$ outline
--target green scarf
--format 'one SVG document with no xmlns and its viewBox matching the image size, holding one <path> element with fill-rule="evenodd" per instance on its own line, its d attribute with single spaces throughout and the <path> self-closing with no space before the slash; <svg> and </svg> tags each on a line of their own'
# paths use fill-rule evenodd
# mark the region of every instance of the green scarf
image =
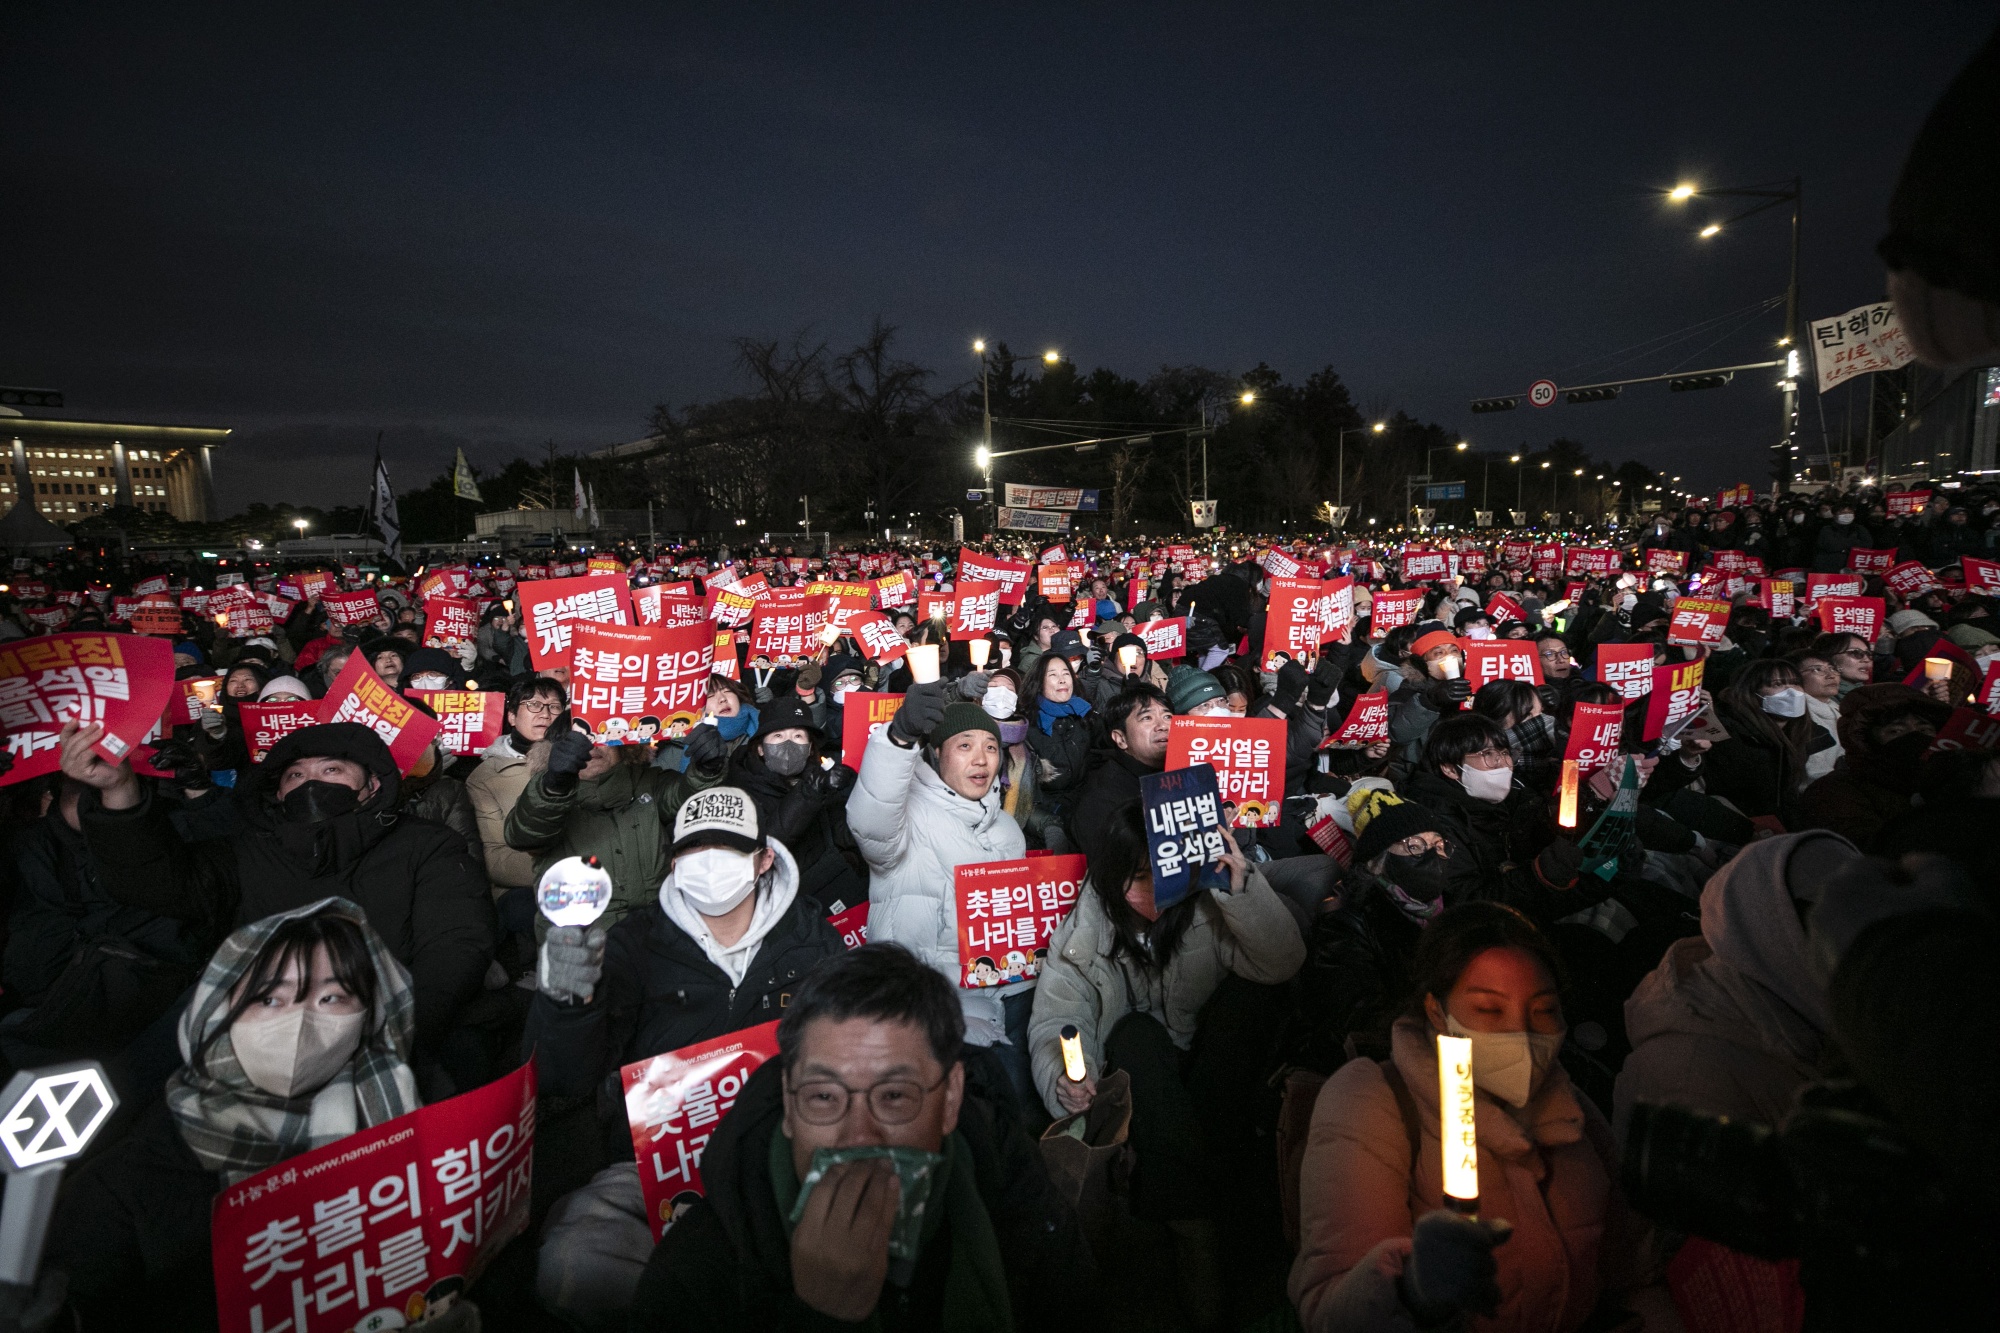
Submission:
<svg viewBox="0 0 2000 1333">
<path fill-rule="evenodd" d="M 940 1148 L 945 1161 L 934 1172 L 928 1206 L 920 1223 L 919 1252 L 930 1243 L 948 1215 L 951 1222 L 951 1253 L 945 1288 L 943 1329 L 948 1333 L 985 1333 L 1014 1327 L 1001 1253 L 989 1214 L 977 1190 L 976 1171 L 969 1148 L 956 1132 L 946 1135 Z M 792 1161 L 790 1140 L 782 1133 L 771 1134 L 769 1162 L 775 1198 L 789 1237 L 793 1228 L 790 1219 L 798 1200 L 800 1181 Z M 879 1316 L 873 1312 L 860 1327 L 872 1332 L 880 1328 Z"/>
</svg>

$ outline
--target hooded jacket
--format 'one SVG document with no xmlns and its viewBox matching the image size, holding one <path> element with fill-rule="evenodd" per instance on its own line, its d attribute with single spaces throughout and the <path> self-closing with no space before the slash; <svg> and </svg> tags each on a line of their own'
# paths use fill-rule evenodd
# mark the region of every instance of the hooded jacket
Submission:
<svg viewBox="0 0 2000 1333">
<path fill-rule="evenodd" d="M 752 1074 L 734 1107 L 713 1131 L 702 1160 L 704 1195 L 668 1232 L 650 1259 L 635 1296 L 630 1325 L 633 1330 L 701 1329 L 705 1333 L 783 1333 L 865 1327 L 833 1320 L 796 1299 L 792 1285 L 789 1231 L 778 1209 L 770 1157 L 783 1115 L 780 1063 L 773 1059 Z M 1006 1281 L 1015 1330 L 1096 1324 L 1090 1251 L 1074 1211 L 1057 1193 L 1030 1139 L 1004 1106 L 981 1097 L 968 1087 L 953 1136 L 968 1151 Z M 930 1238 L 919 1258 L 907 1308 L 887 1283 L 874 1327 L 899 1328 L 936 1327 L 935 1297 L 945 1283 L 952 1238 L 947 1229 Z"/>
<path fill-rule="evenodd" d="M 241 829 L 234 837 L 186 841 L 173 830 L 165 804 L 148 788 L 132 810 L 106 811 L 91 792 L 84 800 L 82 823 L 107 886 L 119 901 L 186 920 L 222 919 L 241 924 L 336 896 L 356 903 L 393 956 L 411 972 L 419 1047 L 433 1043 L 453 1025 L 460 1007 L 479 993 L 493 954 L 496 926 L 486 877 L 461 836 L 441 825 L 397 814 L 401 785 L 394 760 L 376 733 L 357 723 L 333 723 L 304 728 L 280 740 L 235 792 Z M 292 762 L 321 755 L 357 762 L 380 785 L 354 809 L 309 826 L 290 821 L 274 796 L 278 782 Z"/>
<path fill-rule="evenodd" d="M 1025 835 L 1004 810 L 997 782 L 977 803 L 952 792 L 916 746 L 905 750 L 892 742 L 885 727 L 869 739 L 847 810 L 848 824 L 870 869 L 869 941 L 901 943 L 958 987 L 961 977 L 953 871 L 957 865 L 1023 858 Z M 1027 990 L 1032 981 L 958 993 L 976 1044 L 990 1044 L 1003 1033 L 1002 997 Z"/>
<path fill-rule="evenodd" d="M 1701 897 L 1702 935 L 1677 941 L 1624 1005 L 1627 1034 L 1633 1048 L 1617 1078 L 1613 1118 L 1621 1136 L 1633 1105 L 1639 1101 L 1678 1104 L 1707 1114 L 1752 1119 L 1774 1126 L 1783 1120 L 1798 1087 L 1813 1077 L 1832 1021 L 1826 983 L 1814 968 L 1806 931 L 1794 906 L 1787 870 L 1802 846 L 1813 843 L 1814 864 L 1837 848 L 1859 857 L 1854 845 L 1835 833 L 1817 832 L 1781 836 L 1749 844 L 1707 882 Z"/>
<path fill-rule="evenodd" d="M 1324 1085 L 1316 1101 L 1300 1178 L 1300 1245 L 1288 1287 L 1306 1333 L 1415 1329 L 1416 1324 L 1396 1292 L 1396 1280 L 1408 1259 L 1415 1220 L 1441 1204 L 1438 1069 L 1429 1024 L 1405 1017 L 1392 1030 L 1392 1058 L 1415 1106 L 1418 1154 L 1412 1162 L 1410 1130 L 1380 1064 L 1364 1058 L 1347 1062 Z M 1610 1128 L 1557 1063 L 1525 1107 L 1516 1111 L 1482 1090 L 1476 1094 L 1480 1211 L 1512 1223 L 1512 1237 L 1494 1251 L 1501 1302 L 1495 1317 L 1476 1321 L 1481 1333 L 1569 1333 L 1588 1319 L 1604 1292 L 1620 1294 L 1633 1286 L 1645 1229 L 1624 1205 L 1616 1189 L 1617 1155 Z"/>
<path fill-rule="evenodd" d="M 807 758 L 808 770 L 790 779 L 769 769 L 758 745 L 740 747 L 729 759 L 727 782 L 747 790 L 757 807 L 760 823 L 767 836 L 782 842 L 798 863 L 800 891 L 826 904 L 835 901 L 856 902 L 866 895 L 866 866 L 847 824 L 845 805 L 852 785 L 835 790 L 815 758 Z"/>
</svg>

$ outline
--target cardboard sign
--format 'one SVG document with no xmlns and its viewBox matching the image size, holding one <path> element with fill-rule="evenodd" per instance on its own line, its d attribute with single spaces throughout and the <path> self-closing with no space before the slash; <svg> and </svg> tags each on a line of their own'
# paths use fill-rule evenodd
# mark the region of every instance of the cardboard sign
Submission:
<svg viewBox="0 0 2000 1333">
<path fill-rule="evenodd" d="M 1872 574 L 1885 574 L 1894 562 L 1896 547 L 1883 549 L 1850 548 L 1847 566 L 1848 570 L 1865 575 Z"/>
<path fill-rule="evenodd" d="M 904 696 L 900 693 L 853 691 L 846 696 L 842 716 L 842 764 L 859 773 L 867 743 L 872 736 L 886 726 L 901 706 Z"/>
<path fill-rule="evenodd" d="M 1342 725 L 1327 741 L 1325 745 L 1370 745 L 1387 742 L 1389 738 L 1389 696 L 1387 690 L 1375 690 L 1361 696 L 1355 701 Z"/>
<path fill-rule="evenodd" d="M 1578 702 L 1572 716 L 1563 759 L 1579 763 L 1579 773 L 1587 777 L 1598 769 L 1606 767 L 1618 757 L 1625 706 L 1620 703 L 1599 704 Z"/>
<path fill-rule="evenodd" d="M 416 761 L 441 729 L 439 722 L 423 714 L 388 686 L 369 666 L 362 652 L 353 653 L 320 703 L 320 723 L 355 722 L 374 730 L 388 747 L 400 773 L 407 775 Z"/>
<path fill-rule="evenodd" d="M 103 723 L 107 732 L 92 749 L 105 762 L 117 764 L 154 729 L 177 692 L 171 646 L 167 640 L 119 634 L 81 632 L 16 640 L 0 648 L 0 728 L 14 764 L 0 781 L 7 786 L 58 770 L 60 731 L 64 722 Z"/>
<path fill-rule="evenodd" d="M 532 664 L 537 671 L 569 666 L 572 625 L 583 622 L 625 626 L 631 623 L 623 576 L 595 575 L 578 578 L 562 578 L 524 582 L 516 588 Z"/>
<path fill-rule="evenodd" d="M 1617 573 L 1621 563 L 1618 551 L 1598 548 L 1573 548 L 1567 551 L 1566 572 L 1573 576 L 1606 577 Z"/>
<path fill-rule="evenodd" d="M 1932 492 L 1927 490 L 1893 491 L 1885 493 L 1884 500 L 1887 516 L 1893 519 L 1906 518 L 1919 513 L 1929 502 Z"/>
<path fill-rule="evenodd" d="M 869 661 L 884 664 L 899 660 L 907 654 L 910 644 L 896 629 L 894 623 L 889 617 L 878 612 L 866 612 L 855 615 L 847 624 L 847 634 L 853 638 Z"/>
<path fill-rule="evenodd" d="M 1402 580 L 1409 583 L 1439 581 L 1450 576 L 1451 568 L 1447 553 L 1433 550 L 1412 549 L 1403 551 L 1401 558 Z"/>
<path fill-rule="evenodd" d="M 432 691 L 412 691 L 411 695 L 433 709 L 440 724 L 438 743 L 443 753 L 454 756 L 479 756 L 498 739 L 505 726 L 505 692 L 436 690 Z"/>
<path fill-rule="evenodd" d="M 1910 560 L 1890 567 L 1884 574 L 1885 585 L 1905 601 L 1912 600 L 1940 586 L 1932 571 L 1920 561 Z"/>
<path fill-rule="evenodd" d="M 708 1140 L 757 1067 L 777 1056 L 775 1020 L 621 1067 L 620 1080 L 649 1224 L 657 1243 L 679 1214 L 703 1194 L 700 1163 Z"/>
<path fill-rule="evenodd" d="M 1849 633 L 1861 635 L 1871 646 L 1880 633 L 1886 614 L 1884 598 L 1850 596 L 1826 596 L 1819 600 L 1817 611 L 1823 630 L 1828 633 Z"/>
<path fill-rule="evenodd" d="M 1065 562 L 1045 563 L 1038 567 L 1038 591 L 1043 599 L 1050 602 L 1068 602 L 1074 593 L 1075 585 L 1071 566 Z"/>
<path fill-rule="evenodd" d="M 1699 647 L 1713 647 L 1724 639 L 1731 607 L 1728 601 L 1680 596 L 1674 602 L 1667 637 L 1668 643 Z"/>
<path fill-rule="evenodd" d="M 1484 614 L 1497 622 L 1506 622 L 1510 621 L 1525 622 L 1527 618 L 1524 607 L 1501 591 L 1494 591 L 1484 609 Z"/>
<path fill-rule="evenodd" d="M 289 733 L 318 724 L 319 700 L 262 704 L 245 701 L 239 705 L 245 742 L 252 763 L 261 763 L 269 750 Z"/>
<path fill-rule="evenodd" d="M 572 712 L 590 725 L 596 744 L 650 744 L 664 734 L 683 734 L 703 713 L 716 642 L 705 625 L 676 628 L 607 626 L 584 621 L 572 627 L 571 704 Z"/>
<path fill-rule="evenodd" d="M 1286 753 L 1286 724 L 1282 719 L 1223 716 L 1192 717 L 1178 716 L 1171 720 L 1165 768 L 1175 769 L 1206 761 L 1216 769 L 1222 800 L 1235 808 L 1232 824 L 1237 827 L 1274 827 L 1279 823 L 1282 807 Z"/>
<path fill-rule="evenodd" d="M 1137 632 L 1143 641 L 1149 660 L 1164 661 L 1185 658 L 1187 654 L 1187 617 L 1177 617 L 1153 621 L 1139 626 Z"/>
<path fill-rule="evenodd" d="M 131 610 L 129 619 L 134 634 L 180 636 L 185 630 L 185 623 L 178 597 L 171 593 L 163 592 L 142 596 Z"/>
<path fill-rule="evenodd" d="M 1543 684 L 1537 645 L 1534 640 L 1467 640 L 1466 645 L 1465 677 L 1475 694 L 1484 685 L 1495 680 L 1516 680 L 1535 685 Z M 1468 698 L 1465 705 L 1469 708 L 1472 700 Z"/>
<path fill-rule="evenodd" d="M 999 585 L 999 604 L 1018 605 L 1024 600 L 1028 580 L 1034 567 L 1026 562 L 979 555 L 966 548 L 960 549 L 956 580 L 961 589 L 968 582 L 991 583 Z"/>
<path fill-rule="evenodd" d="M 1079 854 L 957 865 L 954 869 L 954 903 L 956 911 L 961 988 L 974 989 L 999 986 L 1037 978 L 1052 933 L 1073 906 L 1087 871 L 1086 857 Z"/>
<path fill-rule="evenodd" d="M 1652 644 L 1599 644 L 1596 651 L 1596 678 L 1602 683 L 1617 687 L 1627 701 L 1641 697 L 1651 691 L 1654 668 L 1654 650 Z"/>
<path fill-rule="evenodd" d="M 1323 625 L 1322 613 L 1318 603 L 1321 585 L 1317 580 L 1274 577 L 1269 580 L 1270 590 L 1259 670 L 1275 670 L 1279 653 L 1288 654 L 1293 660 L 1308 660 L 1317 656 Z"/>
<path fill-rule="evenodd" d="M 1426 589 L 1415 589 L 1383 591 L 1374 593 L 1371 616 L 1371 637 L 1380 638 L 1390 630 L 1415 623 L 1426 595 Z"/>
<path fill-rule="evenodd" d="M 225 1188 L 214 1200 L 211 1225 L 219 1328 L 225 1333 L 344 1333 L 354 1328 L 389 1329 L 418 1324 L 433 1301 L 461 1291 L 528 1225 L 535 1126 L 535 1082 L 533 1062 L 489 1085 L 335 1140 Z"/>
<path fill-rule="evenodd" d="M 951 639 L 955 641 L 981 637 L 992 632 L 996 625 L 998 609 L 1003 597 L 1002 586 L 996 582 L 961 579 L 955 586 L 950 597 L 947 614 Z"/>
<path fill-rule="evenodd" d="M 2000 718 L 1990 716 L 1975 707 L 1956 707 L 1926 752 L 1927 756 L 1953 750 L 1971 750 L 1990 751 L 2000 750 Z"/>
<path fill-rule="evenodd" d="M 1649 548 L 1646 553 L 1646 570 L 1650 574 L 1680 579 L 1686 576 L 1688 556 L 1687 552 L 1656 548 Z"/>
<path fill-rule="evenodd" d="M 1809 573 L 1805 580 L 1807 605 L 1809 609 L 1826 596 L 1860 596 L 1864 590 L 1864 581 L 1859 575 Z"/>
<path fill-rule="evenodd" d="M 1692 718 L 1703 707 L 1701 698 L 1705 659 L 1685 663 L 1670 663 L 1654 668 L 1642 740 L 1653 741 Z"/>
<path fill-rule="evenodd" d="M 322 597 L 322 605 L 326 610 L 330 626 L 345 627 L 366 625 L 375 620 L 381 609 L 376 593 L 372 591 L 342 593 L 330 592 Z"/>
<path fill-rule="evenodd" d="M 479 606 L 470 600 L 438 596 L 425 601 L 426 621 L 424 640 L 427 645 L 434 646 L 462 643 L 476 638 L 479 624 Z"/>
<path fill-rule="evenodd" d="M 1229 868 L 1220 863 L 1229 850 L 1223 834 L 1223 815 L 1216 771 L 1207 763 L 1140 777 L 1141 798 L 1156 909 L 1165 911 L 1199 888 L 1230 888 Z"/>
</svg>

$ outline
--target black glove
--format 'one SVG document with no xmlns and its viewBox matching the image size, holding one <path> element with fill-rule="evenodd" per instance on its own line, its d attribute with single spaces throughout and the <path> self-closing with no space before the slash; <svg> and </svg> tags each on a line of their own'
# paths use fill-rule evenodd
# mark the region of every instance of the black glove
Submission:
<svg viewBox="0 0 2000 1333">
<path fill-rule="evenodd" d="M 727 756 L 727 744 L 716 725 L 699 724 L 691 728 L 683 744 L 690 768 L 707 769 L 720 765 Z"/>
<path fill-rule="evenodd" d="M 1501 1219 L 1474 1219 L 1440 1209 L 1425 1213 L 1415 1224 L 1411 1257 L 1400 1280 L 1405 1301 L 1422 1321 L 1431 1322 L 1453 1311 L 1492 1316 L 1500 1302 L 1493 1249 L 1510 1238 L 1512 1225 Z"/>
<path fill-rule="evenodd" d="M 1277 669 L 1276 676 L 1275 697 L 1281 705 L 1296 705 L 1309 684 L 1307 671 L 1294 660 L 1287 660 Z"/>
<path fill-rule="evenodd" d="M 551 738 L 548 767 L 543 779 L 545 789 L 553 796 L 566 796 L 575 790 L 581 770 L 588 764 L 593 743 L 588 734 L 572 729 L 557 731 Z"/>
<path fill-rule="evenodd" d="M 208 769 L 197 754 L 194 746 L 185 740 L 165 739 L 158 745 L 150 761 L 155 770 L 170 774 L 175 785 L 188 790 L 205 788 L 211 785 Z"/>
<path fill-rule="evenodd" d="M 1315 708 L 1324 708 L 1331 702 L 1338 684 L 1340 673 L 1339 666 L 1331 655 L 1322 655 L 1312 672 L 1306 692 L 1306 703 Z"/>
<path fill-rule="evenodd" d="M 811 800 L 822 803 L 829 799 L 837 799 L 843 796 L 852 785 L 857 775 L 854 769 L 838 763 L 826 767 L 818 763 L 809 763 L 800 781 L 800 787 Z"/>
<path fill-rule="evenodd" d="M 1457 710 L 1471 695 L 1470 683 L 1462 678 L 1447 680 L 1430 679 L 1424 688 L 1433 710 L 1443 713 Z"/>
<path fill-rule="evenodd" d="M 913 685 L 905 694 L 903 702 L 889 724 L 890 738 L 915 743 L 923 742 L 941 721 L 947 704 L 947 686 L 941 681 Z"/>
<path fill-rule="evenodd" d="M 1578 879 L 1584 860 L 1584 853 L 1579 847 L 1563 838 L 1555 838 L 1535 858 L 1534 866 L 1536 875 L 1550 888 L 1562 890 L 1573 887 Z"/>
</svg>

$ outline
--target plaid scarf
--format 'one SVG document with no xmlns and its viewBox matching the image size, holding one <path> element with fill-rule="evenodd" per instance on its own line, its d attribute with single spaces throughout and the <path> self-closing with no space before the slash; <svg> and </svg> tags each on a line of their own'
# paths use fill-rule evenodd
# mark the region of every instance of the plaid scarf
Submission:
<svg viewBox="0 0 2000 1333">
<path fill-rule="evenodd" d="M 421 1105 L 408 1061 L 414 1038 L 413 1001 L 409 975 L 368 926 L 363 910 L 349 900 L 331 897 L 290 912 L 272 915 L 235 930 L 223 943 L 205 969 L 178 1029 L 184 1065 L 167 1079 L 166 1101 L 184 1141 L 202 1163 L 233 1184 L 288 1158 L 415 1110 Z M 325 913 L 359 924 L 377 974 L 377 995 L 367 1038 L 347 1066 L 316 1092 L 296 1098 L 279 1097 L 255 1086 L 243 1071 L 226 1030 L 209 1047 L 200 1073 L 192 1065 L 193 1052 L 222 1025 L 231 1007 L 231 995 L 266 942 L 284 922 Z"/>
</svg>

